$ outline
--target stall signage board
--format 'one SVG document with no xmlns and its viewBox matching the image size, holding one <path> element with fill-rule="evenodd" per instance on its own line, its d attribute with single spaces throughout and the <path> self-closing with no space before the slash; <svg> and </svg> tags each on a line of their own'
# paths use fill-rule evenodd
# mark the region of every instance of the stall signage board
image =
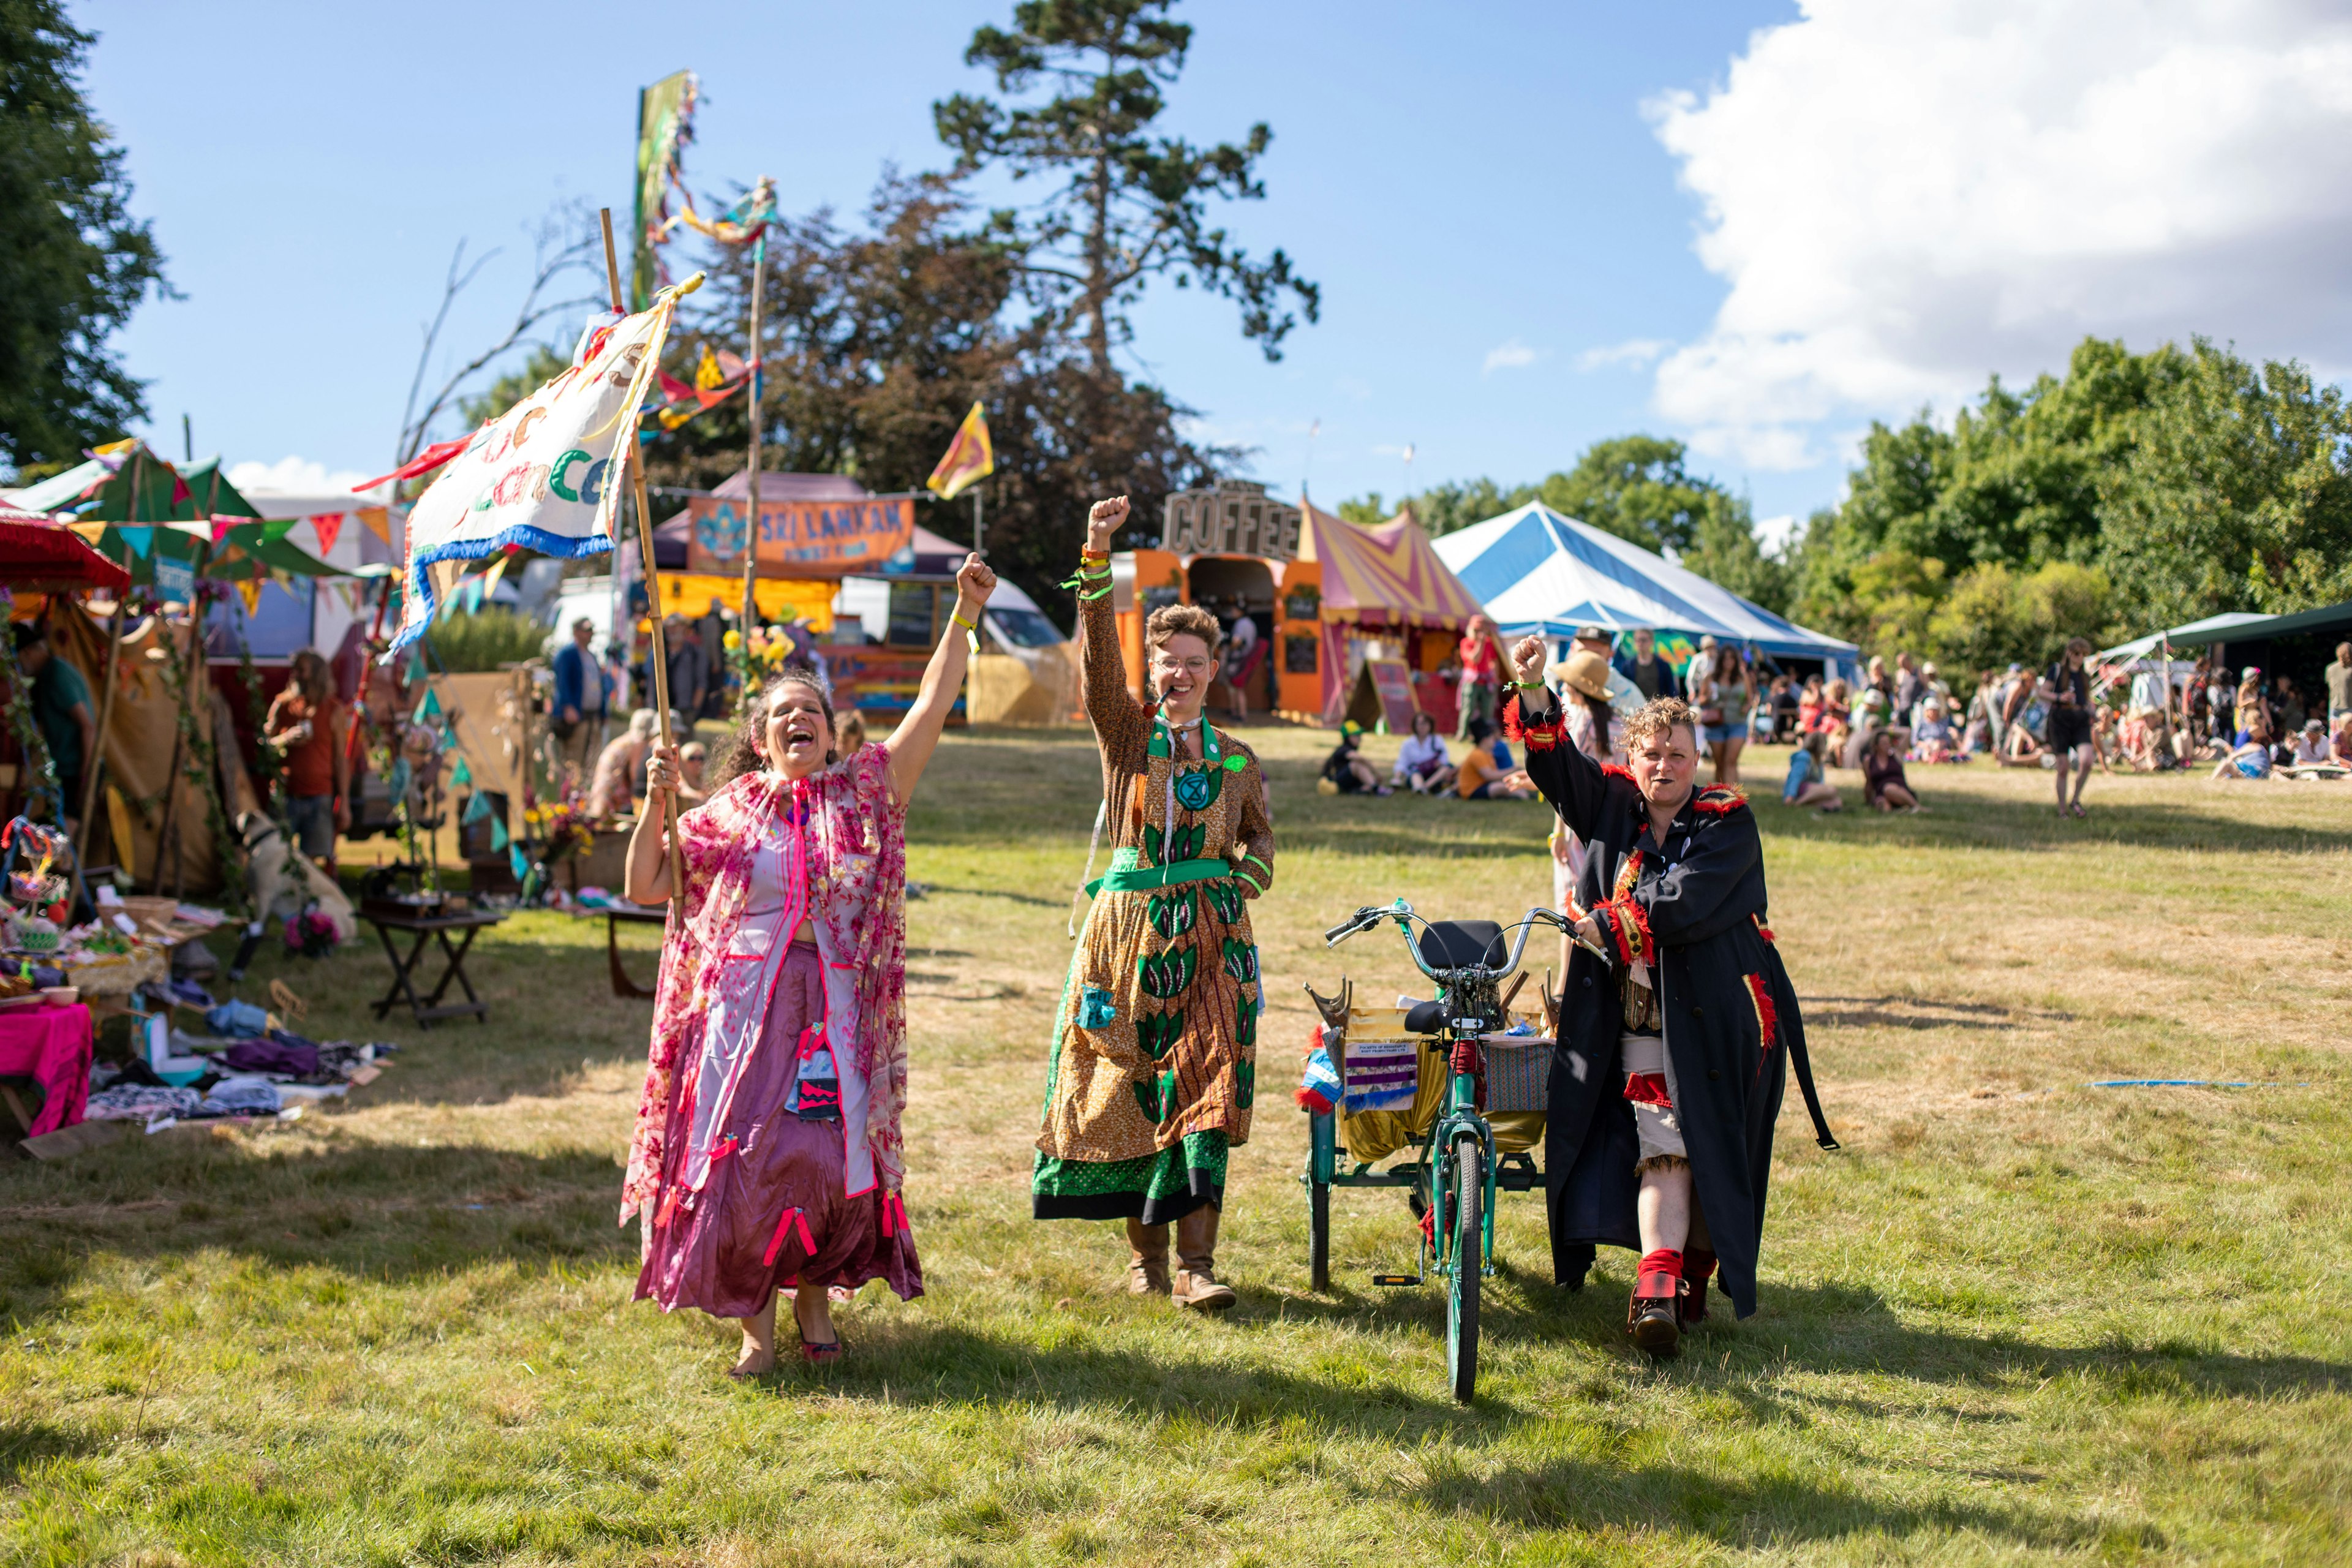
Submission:
<svg viewBox="0 0 2352 1568">
<path fill-rule="evenodd" d="M 757 550 L 760 575 L 779 577 L 879 571 L 886 561 L 911 543 L 914 525 L 912 500 L 905 498 L 819 501 L 794 500 L 761 501 Z M 749 526 L 749 504 L 741 500 L 698 495 L 689 501 L 688 571 L 740 575 Z"/>
<path fill-rule="evenodd" d="M 153 575 L 154 584 L 159 597 L 168 602 L 189 603 L 194 598 L 194 575 L 193 563 L 158 555 L 154 562 Z"/>
<path fill-rule="evenodd" d="M 1411 734 L 1417 711 L 1410 668 L 1402 659 L 1372 658 L 1366 660 L 1389 731 L 1400 735 Z"/>
</svg>

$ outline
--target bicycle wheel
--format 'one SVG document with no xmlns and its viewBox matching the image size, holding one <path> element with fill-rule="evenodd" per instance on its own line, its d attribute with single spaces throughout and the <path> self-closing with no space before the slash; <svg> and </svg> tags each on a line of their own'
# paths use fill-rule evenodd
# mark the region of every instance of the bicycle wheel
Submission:
<svg viewBox="0 0 2352 1568">
<path fill-rule="evenodd" d="M 1483 1261 L 1483 1165 L 1481 1147 L 1475 1138 L 1465 1137 L 1455 1141 L 1450 1164 L 1454 1217 L 1453 1263 L 1447 1305 L 1447 1362 L 1454 1398 L 1465 1405 L 1472 1402 L 1476 1374 L 1479 1290 Z"/>
<path fill-rule="evenodd" d="M 1307 1185 L 1309 1196 L 1309 1242 L 1311 1289 L 1319 1294 L 1329 1290 L 1329 1184 L 1314 1182 L 1310 1176 Z"/>
</svg>

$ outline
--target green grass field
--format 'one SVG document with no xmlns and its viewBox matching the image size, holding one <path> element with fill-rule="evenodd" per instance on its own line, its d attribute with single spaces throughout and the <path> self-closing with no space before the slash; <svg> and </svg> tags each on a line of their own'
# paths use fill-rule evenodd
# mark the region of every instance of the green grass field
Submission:
<svg viewBox="0 0 2352 1568">
<path fill-rule="evenodd" d="M 1394 1192 L 1338 1195 L 1331 1294 L 1308 1291 L 1295 1072 L 1310 1016 L 1300 982 L 1392 993 L 1407 973 L 1391 936 L 1324 952 L 1318 931 L 1354 906 L 1404 894 L 1428 913 L 1505 918 L 1549 895 L 1540 806 L 1318 797 L 1310 782 L 1327 736 L 1260 728 L 1282 840 L 1275 894 L 1257 907 L 1268 989 L 1256 1137 L 1236 1154 L 1220 1261 L 1244 1304 L 1220 1321 L 1124 1295 L 1115 1227 L 1028 1219 L 1030 1143 L 1097 773 L 1082 734 L 956 736 L 938 754 L 911 820 L 912 874 L 931 890 L 910 907 L 910 1206 L 929 1293 L 902 1305 L 876 1284 L 836 1315 L 851 1349 L 839 1367 L 732 1384 L 733 1329 L 630 1302 L 637 1239 L 613 1223 L 651 1006 L 610 996 L 601 922 L 520 917 L 476 950 L 492 1019 L 424 1031 L 368 1017 L 386 964 L 372 947 L 311 965 L 264 962 L 312 1000 L 311 1034 L 403 1041 L 397 1066 L 337 1109 L 288 1124 L 173 1131 L 52 1165 L 0 1166 L 0 1559 L 23 1563 L 1235 1563 L 2144 1561 L 2329 1563 L 2352 1557 L 2352 1298 L 2342 1021 L 2351 1002 L 2352 786 L 2096 779 L 2087 823 L 2056 821 L 2042 774 L 1916 769 L 1929 815 L 1817 818 L 1761 803 L 1779 938 L 1801 995 L 1841 1153 L 1816 1152 L 1794 1093 L 1784 1115 L 1757 1317 L 1701 1331 L 1673 1364 L 1645 1365 L 1622 1338 L 1630 1254 L 1610 1252 L 1581 1295 L 1553 1289 L 1538 1200 L 1504 1202 L 1476 1406 L 1445 1397 L 1437 1290 L 1379 1291 L 1369 1275 L 1411 1265 L 1412 1221 Z M 2116 1076 L 2262 1080 L 2256 1089 L 2089 1089 Z M 1772 796 L 1784 753 L 1765 752 L 1748 771 Z M 632 963 L 648 980 L 655 933 L 638 931 Z"/>
</svg>

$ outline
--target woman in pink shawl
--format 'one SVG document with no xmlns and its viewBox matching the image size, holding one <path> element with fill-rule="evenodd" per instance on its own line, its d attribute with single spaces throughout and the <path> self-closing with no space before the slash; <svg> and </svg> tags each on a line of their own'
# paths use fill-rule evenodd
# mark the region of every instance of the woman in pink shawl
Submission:
<svg viewBox="0 0 2352 1568">
<path fill-rule="evenodd" d="M 754 1376 L 774 1366 L 775 1290 L 793 1294 L 803 1359 L 818 1363 L 841 1354 L 828 1296 L 881 1278 L 904 1300 L 921 1293 L 920 1271 L 903 1205 L 900 1118 L 907 1085 L 904 1005 L 904 815 L 964 678 L 968 641 L 996 580 L 975 555 L 959 572 L 955 620 L 929 664 L 917 699 L 891 737 L 837 762 L 830 697 L 814 670 L 788 665 L 760 694 L 707 803 L 680 816 L 677 835 L 685 895 L 667 929 L 646 1081 L 625 1183 L 621 1219 L 643 1214 L 643 1262 L 636 1296 L 740 1320 L 744 1344 L 733 1375 Z M 673 889 L 662 829 L 664 798 L 680 781 L 676 750 L 657 747 L 648 765 L 648 803 L 631 841 L 625 893 L 642 904 L 667 901 Z"/>
</svg>

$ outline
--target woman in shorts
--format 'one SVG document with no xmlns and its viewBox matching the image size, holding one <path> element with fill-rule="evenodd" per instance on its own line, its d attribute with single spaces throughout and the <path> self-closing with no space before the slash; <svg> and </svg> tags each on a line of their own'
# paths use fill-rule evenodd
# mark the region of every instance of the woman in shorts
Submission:
<svg viewBox="0 0 2352 1568">
<path fill-rule="evenodd" d="M 2059 815 L 2063 816 L 2086 817 L 2080 797 L 2095 760 L 2089 677 L 2084 664 L 2092 647 L 2087 640 L 2078 637 L 2070 640 L 2062 657 L 2052 665 L 2044 681 L 2049 707 L 2046 733 L 2048 752 L 2055 758 L 2055 783 Z M 2074 773 L 2072 796 L 2068 788 L 2070 765 Z"/>
<path fill-rule="evenodd" d="M 1725 643 L 1715 648 L 1712 665 L 1693 683 L 1692 693 L 1701 729 L 1701 738 L 1711 759 L 1715 784 L 1735 786 L 1738 784 L 1738 762 L 1748 735 L 1747 714 L 1753 702 L 1754 682 L 1737 647 Z"/>
</svg>

